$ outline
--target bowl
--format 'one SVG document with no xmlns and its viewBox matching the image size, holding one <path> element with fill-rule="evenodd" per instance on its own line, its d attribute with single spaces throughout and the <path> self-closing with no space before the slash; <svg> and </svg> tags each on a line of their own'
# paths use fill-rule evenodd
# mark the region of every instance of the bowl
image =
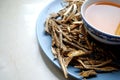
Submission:
<svg viewBox="0 0 120 80">
<path fill-rule="evenodd" d="M 97 28 L 88 21 L 85 16 L 85 12 L 88 7 L 93 4 L 97 2 L 104 1 L 102 2 L 106 1 L 109 2 L 116 3 L 120 4 L 120 0 L 87 0 L 82 4 L 81 9 L 81 13 L 84 25 L 88 33 L 89 34 L 95 39 L 100 42 L 107 44 L 114 45 L 120 45 L 120 36 L 118 35 L 108 33 Z"/>
</svg>

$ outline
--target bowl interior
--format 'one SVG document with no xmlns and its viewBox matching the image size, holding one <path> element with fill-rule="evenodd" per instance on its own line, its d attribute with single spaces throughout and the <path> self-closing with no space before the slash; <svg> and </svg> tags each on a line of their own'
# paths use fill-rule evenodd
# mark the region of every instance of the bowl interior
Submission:
<svg viewBox="0 0 120 80">
<path fill-rule="evenodd" d="M 86 9 L 92 4 L 98 2 L 102 1 L 105 2 L 113 2 L 118 4 L 119 2 L 120 4 L 120 0 L 86 0 L 83 4 L 81 8 L 81 11 L 82 17 L 86 23 L 90 25 L 92 27 L 96 29 L 94 30 L 97 30 L 108 35 L 110 35 L 116 37 L 120 37 L 119 35 L 115 35 L 110 33 L 104 32 L 103 31 L 99 29 L 94 26 L 86 19 L 85 14 Z"/>
</svg>

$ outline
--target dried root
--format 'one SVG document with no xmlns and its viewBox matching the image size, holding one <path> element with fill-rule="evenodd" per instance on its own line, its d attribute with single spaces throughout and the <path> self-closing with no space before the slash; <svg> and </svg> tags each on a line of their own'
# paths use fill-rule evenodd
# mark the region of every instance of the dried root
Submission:
<svg viewBox="0 0 120 80">
<path fill-rule="evenodd" d="M 81 70 L 80 75 L 86 78 L 86 77 L 95 76 L 99 71 L 104 72 L 108 72 L 118 70 L 118 67 L 115 67 L 118 65 L 114 65 L 113 67 L 112 62 L 113 64 L 116 57 L 111 53 L 112 52 L 106 50 L 106 48 L 104 49 L 102 45 L 102 47 L 100 46 L 93 40 L 91 38 L 88 34 L 85 28 L 84 27 L 83 23 L 81 18 L 80 9 L 81 6 L 84 1 L 85 0 L 65 0 L 68 4 L 65 8 L 61 10 L 57 13 L 52 13 L 48 19 L 46 19 L 45 26 L 45 30 L 50 36 L 51 34 L 52 40 L 52 44 L 51 48 L 52 52 L 56 59 L 58 59 L 59 62 L 66 78 L 68 77 L 67 74 L 67 67 L 72 64 L 75 68 L 80 68 Z"/>
</svg>

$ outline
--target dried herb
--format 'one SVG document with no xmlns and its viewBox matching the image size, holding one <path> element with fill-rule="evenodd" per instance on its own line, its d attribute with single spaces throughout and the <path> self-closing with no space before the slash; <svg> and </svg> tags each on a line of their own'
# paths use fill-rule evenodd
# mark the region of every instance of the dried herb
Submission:
<svg viewBox="0 0 120 80">
<path fill-rule="evenodd" d="M 115 55 L 109 49 L 105 47 L 102 47 L 105 45 L 101 45 L 90 37 L 85 28 L 82 20 L 80 12 L 80 8 L 84 0 L 65 0 L 68 4 L 62 9 L 57 13 L 53 13 L 46 19 L 45 26 L 45 30 L 52 38 L 52 44 L 51 48 L 52 52 L 56 59 L 58 59 L 59 62 L 66 78 L 68 77 L 67 72 L 67 68 L 69 65 L 73 65 L 76 68 L 80 68 L 81 70 L 80 75 L 86 78 L 86 77 L 95 76 L 99 71 L 104 72 L 116 71 L 116 70 L 120 69 L 120 65 L 116 64 L 115 66 L 114 62 L 115 63 L 114 61 L 117 61 L 117 59 Z M 114 66 L 113 65 L 114 63 Z"/>
</svg>

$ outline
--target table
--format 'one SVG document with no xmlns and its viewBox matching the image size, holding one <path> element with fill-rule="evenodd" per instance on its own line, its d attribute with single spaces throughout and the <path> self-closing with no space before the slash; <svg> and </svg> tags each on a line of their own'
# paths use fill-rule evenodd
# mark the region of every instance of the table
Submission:
<svg viewBox="0 0 120 80">
<path fill-rule="evenodd" d="M 42 50 L 39 46 L 37 39 L 36 32 L 36 23 L 38 16 L 40 12 L 51 0 L 1 0 L 0 3 L 0 80 L 73 80 L 72 78 L 66 79 L 65 79 L 63 74 L 62 71 L 55 67 L 44 54 Z"/>
</svg>

